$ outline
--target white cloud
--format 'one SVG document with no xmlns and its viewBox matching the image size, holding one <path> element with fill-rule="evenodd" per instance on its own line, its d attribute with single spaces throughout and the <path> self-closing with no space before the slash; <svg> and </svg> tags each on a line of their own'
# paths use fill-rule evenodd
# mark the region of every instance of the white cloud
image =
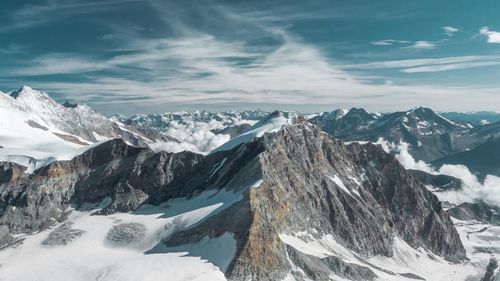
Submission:
<svg viewBox="0 0 500 281">
<path fill-rule="evenodd" d="M 230 136 L 221 134 L 216 135 L 209 130 L 219 128 L 220 125 L 214 120 L 208 123 L 200 122 L 179 123 L 174 121 L 170 123 L 172 125 L 164 133 L 168 135 L 173 136 L 181 142 L 180 144 L 172 142 L 155 144 L 155 149 L 160 149 L 172 152 L 178 152 L 184 150 L 188 150 L 204 154 L 209 152 L 230 140 Z"/>
<path fill-rule="evenodd" d="M 442 28 L 445 34 L 446 35 L 452 37 L 450 36 L 454 36 L 455 33 L 460 31 L 459 29 L 451 26 L 443 26 Z"/>
<path fill-rule="evenodd" d="M 416 42 L 410 41 L 401 40 L 389 39 L 384 39 L 386 40 L 372 41 L 371 43 L 372 45 L 379 46 L 403 45 L 404 47 L 401 48 L 423 49 L 432 49 L 436 47 L 436 45 L 434 42 L 426 41 L 414 41 Z"/>
<path fill-rule="evenodd" d="M 487 175 L 483 183 L 478 180 L 477 176 L 472 173 L 466 166 L 460 165 L 452 165 L 448 164 L 444 165 L 438 170 L 421 160 L 416 161 L 408 151 L 409 145 L 404 142 L 396 144 L 379 139 L 377 143 L 382 145 L 386 152 L 392 151 L 396 153 L 395 158 L 407 169 L 420 170 L 434 175 L 441 174 L 450 176 L 461 179 L 463 183 L 461 190 L 452 190 L 435 192 L 440 200 L 447 201 L 456 204 L 467 202 L 476 202 L 481 200 L 493 205 L 500 206 L 500 194 L 497 189 L 500 185 L 500 177 L 492 175 Z"/>
<path fill-rule="evenodd" d="M 500 65 L 500 61 L 478 61 L 476 62 L 458 63 L 452 64 L 438 65 L 426 66 L 410 68 L 403 69 L 400 71 L 407 73 L 412 73 L 433 72 L 439 72 L 453 70 L 468 69 L 478 67 L 492 66 L 496 65 Z"/>
<path fill-rule="evenodd" d="M 500 177 L 492 175 L 487 175 L 483 183 L 478 180 L 477 176 L 471 173 L 467 167 L 462 165 L 445 165 L 439 169 L 440 173 L 460 178 L 464 183 L 461 190 L 455 191 L 453 190 L 437 193 L 438 197 L 443 200 L 458 204 L 466 202 L 472 202 L 483 201 L 491 205 L 500 206 L 500 194 L 497 189 L 500 185 Z"/>
<path fill-rule="evenodd" d="M 433 49 L 437 46 L 432 42 L 426 41 L 415 41 L 413 45 L 409 46 L 409 48 L 418 49 Z"/>
<path fill-rule="evenodd" d="M 500 56 L 492 55 L 484 55 L 482 56 L 471 56 L 449 57 L 430 59 L 419 59 L 401 60 L 383 61 L 354 65 L 348 65 L 344 68 L 363 69 L 397 69 L 402 72 L 409 73 L 432 72 L 446 71 L 460 69 L 464 69 L 476 67 L 481 67 L 495 65 L 500 65 Z"/>
<path fill-rule="evenodd" d="M 399 40 L 389 39 L 385 39 L 387 40 L 372 41 L 371 44 L 378 46 L 386 46 L 398 44 L 405 44 L 412 43 L 409 41 Z"/>
<path fill-rule="evenodd" d="M 487 42 L 489 43 L 500 44 L 500 32 L 492 31 L 488 28 L 490 27 L 485 26 L 480 29 L 480 34 L 487 37 Z"/>
</svg>

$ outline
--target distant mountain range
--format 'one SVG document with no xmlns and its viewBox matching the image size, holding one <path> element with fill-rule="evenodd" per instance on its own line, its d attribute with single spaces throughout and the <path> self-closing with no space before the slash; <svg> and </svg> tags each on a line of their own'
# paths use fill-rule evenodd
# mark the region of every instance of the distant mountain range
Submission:
<svg viewBox="0 0 500 281">
<path fill-rule="evenodd" d="M 464 113 L 460 112 L 443 112 L 439 114 L 447 118 L 456 122 L 466 123 L 470 123 L 474 125 L 483 125 L 491 123 L 495 123 L 500 122 L 500 112 L 478 111 L 480 112 L 468 112 Z"/>
<path fill-rule="evenodd" d="M 391 113 L 379 115 L 369 113 L 362 109 L 354 108 L 348 111 L 338 110 L 321 114 L 310 119 L 309 121 L 335 137 L 347 141 L 366 141 L 375 142 L 382 140 L 392 143 L 404 143 L 409 144 L 409 152 L 416 159 L 432 163 L 438 168 L 444 164 L 462 164 L 467 166 L 482 177 L 489 173 L 499 175 L 500 169 L 500 162 L 494 157 L 485 157 L 489 150 L 494 155 L 499 148 L 498 143 L 500 136 L 500 122 L 481 125 L 473 125 L 469 123 L 459 123 L 448 119 L 428 108 L 419 107 L 408 111 Z"/>
</svg>

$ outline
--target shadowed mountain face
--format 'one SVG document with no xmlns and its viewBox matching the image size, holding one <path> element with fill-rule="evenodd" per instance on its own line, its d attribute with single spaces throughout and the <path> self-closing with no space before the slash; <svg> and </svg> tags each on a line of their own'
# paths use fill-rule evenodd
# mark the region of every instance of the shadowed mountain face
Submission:
<svg viewBox="0 0 500 281">
<path fill-rule="evenodd" d="M 481 222 L 486 223 L 498 225 L 500 224 L 500 214 L 498 213 L 499 209 L 498 207 L 492 207 L 481 201 L 476 203 L 463 203 L 457 206 L 452 207 L 448 211 L 451 216 L 460 220 L 464 221 L 468 221 L 472 220 Z"/>
<path fill-rule="evenodd" d="M 484 179 L 489 174 L 500 175 L 500 138 L 492 139 L 485 142 L 470 150 L 465 151 L 439 159 L 431 163 L 436 167 L 440 167 L 445 164 L 459 164 L 467 166 L 472 172 L 477 174 L 480 178 Z"/>
<path fill-rule="evenodd" d="M 214 238 L 221 237 L 226 233 L 233 233 L 236 241 L 236 253 L 225 274 L 231 280 L 280 280 L 298 264 L 304 269 L 315 268 L 319 270 L 306 270 L 303 277 L 315 280 L 325 280 L 331 273 L 353 280 L 371 280 L 377 276 L 363 258 L 377 255 L 392 256 L 396 236 L 415 248 L 422 247 L 451 261 L 459 261 L 465 259 L 465 251 L 449 217 L 436 197 L 379 146 L 371 144 L 362 145 L 358 144 L 345 145 L 298 117 L 295 123 L 277 132 L 255 138 L 232 149 L 203 156 L 189 152 L 175 153 L 153 153 L 150 149 L 132 147 L 119 140 L 113 140 L 91 149 L 69 161 L 54 162 L 29 176 L 12 181 L 13 167 L 6 167 L 1 175 L 0 223 L 7 226 L 12 233 L 37 231 L 49 227 L 56 221 L 64 221 L 71 206 L 80 207 L 92 203 L 109 202 L 95 214 L 107 214 L 134 210 L 144 203 L 158 204 L 177 198 L 187 198 L 208 190 L 219 192 L 227 190 L 241 193 L 241 199 L 227 208 L 186 229 L 179 229 L 164 240 L 166 246 L 176 246 L 199 241 L 207 237 Z M 330 235 L 343 247 L 359 253 L 361 265 L 349 263 L 334 257 L 323 259 L 308 255 L 284 242 L 284 236 L 300 232 L 307 233 L 318 239 Z"/>
<path fill-rule="evenodd" d="M 410 174 L 419 180 L 425 185 L 431 187 L 437 191 L 454 190 L 460 190 L 464 184 L 462 180 L 448 175 L 444 175 L 440 174 L 438 175 L 430 174 L 426 172 L 418 170 L 407 170 Z"/>
</svg>

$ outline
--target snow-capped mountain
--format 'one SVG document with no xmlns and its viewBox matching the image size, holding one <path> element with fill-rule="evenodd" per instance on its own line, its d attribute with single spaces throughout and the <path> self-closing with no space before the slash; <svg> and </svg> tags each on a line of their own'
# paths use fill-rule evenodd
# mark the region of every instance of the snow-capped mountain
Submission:
<svg viewBox="0 0 500 281">
<path fill-rule="evenodd" d="M 66 106 L 57 103 L 45 93 L 23 86 L 21 89 L 7 93 L 0 93 L 0 148 L 0 160 L 20 163 L 28 167 L 32 170 L 55 160 L 68 160 L 88 149 L 89 145 L 113 138 L 122 138 L 133 145 L 144 146 L 152 141 L 142 135 L 134 129 L 110 120 L 85 105 L 72 105 L 66 102 Z"/>
<path fill-rule="evenodd" d="M 405 112 L 401 112 L 389 113 L 381 115 L 371 114 L 362 109 L 353 108 L 348 113 L 341 117 L 336 119 L 327 119 L 325 115 L 318 116 L 309 121 L 319 126 L 325 131 L 340 139 L 348 141 L 371 141 L 375 142 L 380 139 L 394 143 L 403 142 L 410 144 L 410 153 L 418 160 L 432 161 L 452 154 L 464 150 L 470 142 L 461 141 L 467 137 L 473 128 L 471 124 L 464 124 L 451 121 L 441 116 L 428 108 L 419 107 Z"/>
</svg>

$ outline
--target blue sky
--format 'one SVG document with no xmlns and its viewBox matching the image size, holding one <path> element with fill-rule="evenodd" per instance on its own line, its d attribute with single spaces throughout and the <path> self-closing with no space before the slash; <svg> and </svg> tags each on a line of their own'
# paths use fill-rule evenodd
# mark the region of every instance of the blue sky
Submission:
<svg viewBox="0 0 500 281">
<path fill-rule="evenodd" d="M 129 113 L 203 109 L 220 110 L 257 108 L 320 111 L 343 107 L 359 106 L 374 111 L 385 111 L 406 109 L 416 106 L 429 106 L 439 110 L 500 110 L 500 3 L 496 1 L 366 1 L 313 1 L 253 1 L 75 0 L 27 1 L 2 0 L 0 4 L 0 90 L 8 91 L 26 84 L 47 92 L 59 101 L 69 100 L 88 103 L 98 110 L 110 114 L 114 112 Z"/>
</svg>

